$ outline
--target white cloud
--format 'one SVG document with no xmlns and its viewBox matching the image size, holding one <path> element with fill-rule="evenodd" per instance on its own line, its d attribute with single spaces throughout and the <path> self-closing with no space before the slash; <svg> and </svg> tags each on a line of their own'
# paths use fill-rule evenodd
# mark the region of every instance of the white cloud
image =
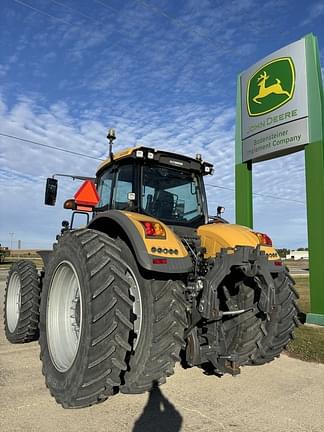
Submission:
<svg viewBox="0 0 324 432">
<path fill-rule="evenodd" d="M 67 180 L 60 180 L 60 195 L 56 209 L 43 207 L 44 179 L 56 172 L 93 176 L 98 165 L 95 161 L 1 137 L 0 142 L 1 150 L 0 201 L 7 204 L 1 206 L 1 227 L 0 238 L 8 238 L 8 232 L 16 232 L 24 242 L 33 243 L 51 242 L 59 228 L 59 221 L 63 218 L 69 218 L 68 213 L 60 208 L 64 199 L 72 197 L 78 185 Z M 204 158 L 215 164 L 215 176 L 204 178 L 207 184 L 234 188 L 234 127 L 235 109 L 225 107 L 207 111 L 203 106 L 189 105 L 170 107 L 165 116 L 171 120 L 162 121 L 160 114 L 156 112 L 130 110 L 122 117 L 114 118 L 118 138 L 115 149 L 140 144 L 182 153 L 191 156 L 201 152 Z M 92 118 L 85 118 L 78 122 L 72 117 L 66 104 L 61 102 L 54 104 L 47 110 L 27 98 L 23 98 L 10 111 L 3 100 L 0 106 L 2 132 L 100 158 L 107 154 L 108 143 L 105 139 L 107 127 L 101 122 Z M 257 228 L 269 232 L 280 247 L 289 243 L 295 246 L 305 246 L 305 233 L 300 220 L 294 221 L 297 216 L 303 220 L 305 211 L 303 205 L 259 197 L 255 197 L 255 219 Z M 289 156 L 290 171 L 285 170 L 286 163 L 284 158 L 255 165 L 254 174 L 255 191 L 269 195 L 304 199 L 301 159 L 300 155 Z M 234 221 L 234 192 L 207 186 L 210 213 L 215 214 L 217 205 L 224 205 L 226 209 L 225 217 Z"/>
<path fill-rule="evenodd" d="M 4 54 L 0 67 L 1 85 L 0 112 L 1 132 L 83 153 L 101 159 L 107 152 L 108 144 L 105 138 L 108 127 L 116 127 L 118 136 L 116 149 L 141 144 L 179 152 L 193 156 L 198 153 L 215 164 L 215 176 L 205 179 L 210 184 L 234 188 L 234 152 L 235 90 L 237 74 L 258 59 L 295 37 L 290 29 L 295 27 L 294 4 L 286 0 L 259 3 L 254 0 L 219 2 L 189 0 L 185 2 L 155 2 L 163 10 L 180 21 L 182 25 L 137 2 L 116 2 L 116 12 L 93 1 L 72 1 L 64 7 L 49 1 L 46 8 L 40 1 L 34 5 L 66 22 L 59 21 L 10 2 L 4 6 L 5 25 L 0 28 L 0 45 Z M 0 137 L 0 181 L 1 217 L 0 238 L 8 238 L 8 232 L 16 232 L 25 242 L 51 242 L 59 228 L 59 221 L 69 214 L 59 208 L 63 199 L 73 195 L 77 185 L 62 179 L 58 207 L 54 209 L 42 206 L 44 179 L 56 171 L 92 176 L 98 164 L 94 161 Z M 277 245 L 306 246 L 305 205 L 255 196 L 255 227 L 270 233 Z M 300 153 L 290 157 L 254 166 L 254 191 L 271 195 L 304 200 L 303 160 Z M 220 203 L 227 208 L 225 217 L 234 221 L 234 191 L 207 187 L 211 214 Z M 322 12 L 313 4 L 313 20 Z M 19 33 L 11 31 L 19 27 Z"/>
<path fill-rule="evenodd" d="M 302 22 L 302 25 L 305 25 L 312 24 L 314 20 L 315 20 L 324 14 L 324 3 L 321 1 L 319 1 L 314 4 L 311 4 L 308 10 L 308 13 L 306 17 Z"/>
</svg>

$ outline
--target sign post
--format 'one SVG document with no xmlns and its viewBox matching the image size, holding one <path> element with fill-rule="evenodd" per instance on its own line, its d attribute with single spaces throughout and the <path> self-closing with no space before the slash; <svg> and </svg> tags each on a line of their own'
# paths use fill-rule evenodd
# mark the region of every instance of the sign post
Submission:
<svg viewBox="0 0 324 432">
<path fill-rule="evenodd" d="M 311 313 L 307 315 L 307 322 L 324 325 L 324 159 L 324 99 L 317 40 L 312 34 L 278 50 L 257 63 L 241 74 L 238 78 L 236 138 L 236 222 L 253 227 L 252 170 L 253 163 L 278 157 L 305 149 L 305 162 L 310 270 Z"/>
</svg>

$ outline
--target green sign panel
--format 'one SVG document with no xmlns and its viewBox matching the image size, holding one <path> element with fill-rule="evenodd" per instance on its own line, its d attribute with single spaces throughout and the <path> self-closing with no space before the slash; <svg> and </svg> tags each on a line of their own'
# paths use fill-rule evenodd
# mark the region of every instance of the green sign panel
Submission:
<svg viewBox="0 0 324 432">
<path fill-rule="evenodd" d="M 241 161 L 259 161 L 289 153 L 301 149 L 309 143 L 306 69 L 305 40 L 302 39 L 276 51 L 260 61 L 241 74 L 239 79 L 241 91 L 240 97 L 241 103 Z"/>
<path fill-rule="evenodd" d="M 324 203 L 324 103 L 323 86 L 317 40 L 313 34 L 282 48 L 256 63 L 238 77 L 236 140 L 236 166 L 235 170 L 236 196 L 236 222 L 253 228 L 252 171 L 253 163 L 305 149 L 305 162 L 307 213 L 310 278 L 311 312 L 307 316 L 307 323 L 324 325 Z"/>
<path fill-rule="evenodd" d="M 249 116 L 259 116 L 273 111 L 285 104 L 293 97 L 295 85 L 295 70 L 292 58 L 287 57 L 272 60 L 264 65 L 252 76 L 248 82 L 247 91 L 247 105 Z"/>
</svg>

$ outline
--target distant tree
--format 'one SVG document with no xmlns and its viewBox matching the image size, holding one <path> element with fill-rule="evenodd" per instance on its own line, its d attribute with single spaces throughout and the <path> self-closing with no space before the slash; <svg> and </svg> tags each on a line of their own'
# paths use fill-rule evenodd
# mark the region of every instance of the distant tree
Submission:
<svg viewBox="0 0 324 432">
<path fill-rule="evenodd" d="M 285 258 L 289 253 L 290 255 L 290 249 L 284 248 L 281 248 L 277 249 L 277 251 L 279 255 L 281 258 Z"/>
</svg>

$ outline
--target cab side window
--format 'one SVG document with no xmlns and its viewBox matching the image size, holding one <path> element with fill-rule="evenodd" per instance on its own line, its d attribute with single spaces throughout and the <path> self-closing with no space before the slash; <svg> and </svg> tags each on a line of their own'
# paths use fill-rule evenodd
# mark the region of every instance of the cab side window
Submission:
<svg viewBox="0 0 324 432">
<path fill-rule="evenodd" d="M 112 189 L 113 177 L 114 173 L 113 168 L 109 168 L 100 178 L 98 184 L 98 193 L 100 197 L 100 200 L 97 206 L 98 207 L 106 207 L 110 208 L 111 197 Z"/>
<path fill-rule="evenodd" d="M 128 164 L 126 165 L 121 165 L 118 169 L 116 180 L 116 184 L 114 192 L 113 203 L 113 207 L 117 210 L 121 210 L 125 209 L 129 206 L 128 197 L 128 193 L 134 192 L 134 172 L 133 165 Z"/>
</svg>

